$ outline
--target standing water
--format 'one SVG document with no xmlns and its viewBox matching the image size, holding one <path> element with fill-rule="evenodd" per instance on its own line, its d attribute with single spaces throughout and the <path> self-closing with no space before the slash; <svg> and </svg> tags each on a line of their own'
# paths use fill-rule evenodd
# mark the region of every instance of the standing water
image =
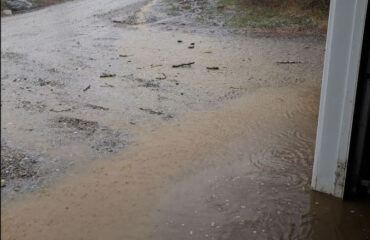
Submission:
<svg viewBox="0 0 370 240">
<path fill-rule="evenodd" d="M 324 41 L 316 37 L 251 37 L 227 35 L 221 32 L 209 33 L 207 29 L 191 26 L 179 32 L 174 28 L 188 24 L 186 20 L 174 17 L 167 20 L 146 17 L 147 8 L 132 17 L 145 3 L 130 1 L 81 0 L 67 3 L 38 11 L 7 18 L 2 21 L 2 137 L 12 149 L 21 149 L 25 152 L 5 155 L 15 157 L 33 156 L 40 170 L 32 169 L 36 183 L 28 179 L 9 179 L 3 189 L 1 227 L 2 239 L 218 239 L 370 239 L 370 206 L 368 202 L 344 202 L 329 196 L 313 192 L 310 187 L 316 131 Z M 35 191 L 14 191 L 12 183 L 30 186 Z M 174 69 L 171 65 L 195 62 L 189 67 Z M 295 60 L 296 64 L 278 64 Z M 157 25 L 141 25 L 157 21 Z"/>
</svg>

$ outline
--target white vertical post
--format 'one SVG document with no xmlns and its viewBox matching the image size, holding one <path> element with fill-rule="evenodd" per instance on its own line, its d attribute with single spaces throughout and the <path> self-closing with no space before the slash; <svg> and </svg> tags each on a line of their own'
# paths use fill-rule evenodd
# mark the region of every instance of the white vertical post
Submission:
<svg viewBox="0 0 370 240">
<path fill-rule="evenodd" d="M 321 96 L 314 163 L 312 181 L 312 189 L 327 193 L 342 198 L 344 193 L 344 186 L 348 160 L 350 139 L 354 109 L 363 36 L 368 0 L 331 0 L 324 67 L 322 83 Z"/>
</svg>

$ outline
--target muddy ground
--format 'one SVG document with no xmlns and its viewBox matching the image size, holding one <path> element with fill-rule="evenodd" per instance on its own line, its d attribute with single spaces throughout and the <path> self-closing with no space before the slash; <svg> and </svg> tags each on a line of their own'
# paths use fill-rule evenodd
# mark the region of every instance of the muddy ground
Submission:
<svg viewBox="0 0 370 240">
<path fill-rule="evenodd" d="M 1 73 L 2 129 L 2 231 L 4 239 L 274 239 L 319 239 L 337 236 L 341 239 L 367 239 L 370 235 L 368 205 L 345 203 L 310 191 L 310 183 L 325 40 L 323 35 L 279 34 L 235 31 L 216 24 L 209 25 L 190 18 L 188 14 L 170 14 L 167 2 L 128 1 L 78 0 L 23 14 L 2 19 Z"/>
</svg>

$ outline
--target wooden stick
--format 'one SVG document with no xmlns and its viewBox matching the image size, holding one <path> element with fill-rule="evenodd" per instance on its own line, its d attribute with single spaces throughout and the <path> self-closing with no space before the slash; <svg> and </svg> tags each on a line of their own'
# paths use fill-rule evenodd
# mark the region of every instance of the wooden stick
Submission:
<svg viewBox="0 0 370 240">
<path fill-rule="evenodd" d="M 186 66 L 190 66 L 196 62 L 188 62 L 190 63 L 185 63 L 176 65 L 172 65 L 173 68 L 183 67 Z"/>
</svg>

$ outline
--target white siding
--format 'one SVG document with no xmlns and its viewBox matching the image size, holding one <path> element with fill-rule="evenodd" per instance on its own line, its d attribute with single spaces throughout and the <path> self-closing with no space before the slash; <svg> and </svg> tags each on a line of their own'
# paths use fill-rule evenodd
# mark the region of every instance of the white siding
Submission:
<svg viewBox="0 0 370 240">
<path fill-rule="evenodd" d="M 312 180 L 312 189 L 343 198 L 345 177 L 347 167 L 351 130 L 354 108 L 357 83 L 363 35 L 368 0 L 331 0 L 330 13 L 325 57 L 322 86 L 316 145 L 315 157 Z"/>
</svg>

